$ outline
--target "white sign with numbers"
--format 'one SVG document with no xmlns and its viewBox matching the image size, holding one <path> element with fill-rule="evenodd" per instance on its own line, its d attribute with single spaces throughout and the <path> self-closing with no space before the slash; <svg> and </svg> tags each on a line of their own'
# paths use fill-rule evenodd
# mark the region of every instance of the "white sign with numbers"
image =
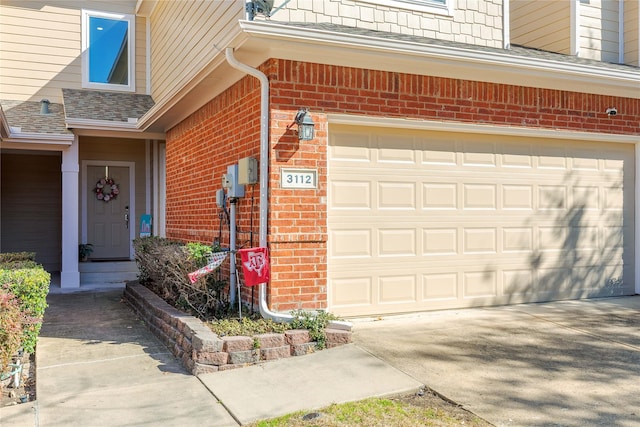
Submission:
<svg viewBox="0 0 640 427">
<path fill-rule="evenodd" d="M 281 188 L 317 189 L 317 170 L 305 169 L 281 169 Z"/>
</svg>

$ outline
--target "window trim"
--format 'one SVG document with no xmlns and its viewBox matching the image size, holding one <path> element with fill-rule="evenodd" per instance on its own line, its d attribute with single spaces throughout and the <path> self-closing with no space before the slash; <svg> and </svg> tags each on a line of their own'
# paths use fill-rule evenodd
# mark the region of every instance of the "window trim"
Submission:
<svg viewBox="0 0 640 427">
<path fill-rule="evenodd" d="M 360 0 L 361 2 L 365 2 L 383 6 L 410 10 L 414 11 L 431 13 L 436 14 L 450 16 L 454 16 L 454 0 L 445 0 L 444 3 L 439 3 L 434 1 L 424 0 Z"/>
<path fill-rule="evenodd" d="M 130 14 L 111 13 L 82 9 L 82 88 L 109 90 L 128 92 L 135 92 L 135 15 Z M 89 54 L 90 38 L 89 34 L 90 30 L 90 18 L 95 17 L 124 21 L 128 22 L 128 84 L 117 84 L 93 82 L 89 81 Z"/>
</svg>

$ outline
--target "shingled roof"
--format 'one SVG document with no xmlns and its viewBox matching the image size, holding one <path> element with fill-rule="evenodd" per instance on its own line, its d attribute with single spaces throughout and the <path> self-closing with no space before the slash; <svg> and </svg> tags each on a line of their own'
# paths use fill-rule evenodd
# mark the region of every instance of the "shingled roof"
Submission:
<svg viewBox="0 0 640 427">
<path fill-rule="evenodd" d="M 50 103 L 48 108 L 49 114 L 41 114 L 41 102 L 8 100 L 0 100 L 0 105 L 3 111 L 9 126 L 12 128 L 19 128 L 21 133 L 44 134 L 72 134 L 66 127 L 65 122 L 64 109 L 62 104 Z"/>
<path fill-rule="evenodd" d="M 67 119 L 80 119 L 117 122 L 128 122 L 130 118 L 135 119 L 139 119 L 155 104 L 151 96 L 131 93 L 107 92 L 91 90 L 69 89 L 63 89 L 63 99 L 65 111 L 65 115 Z"/>
<path fill-rule="evenodd" d="M 640 68 L 629 65 L 604 62 L 575 56 L 556 53 L 528 47 L 513 45 L 508 49 L 489 47 L 452 41 L 381 31 L 329 23 L 283 22 L 278 22 L 278 25 L 284 25 L 294 27 L 306 28 L 349 35 L 362 36 L 424 45 L 429 46 L 448 46 L 453 48 L 492 53 L 521 57 L 559 62 L 568 64 L 585 65 L 615 70 L 640 71 Z"/>
</svg>

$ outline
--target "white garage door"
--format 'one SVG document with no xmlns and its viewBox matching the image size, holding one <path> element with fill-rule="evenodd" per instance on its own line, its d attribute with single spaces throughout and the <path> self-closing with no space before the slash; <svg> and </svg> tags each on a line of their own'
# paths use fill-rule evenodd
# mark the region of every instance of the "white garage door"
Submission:
<svg viewBox="0 0 640 427">
<path fill-rule="evenodd" d="M 364 315 L 576 298 L 633 294 L 634 224 L 634 149 L 632 145 L 540 139 L 348 127 L 331 127 L 329 153 L 329 191 L 328 294 L 330 310 L 341 315 Z"/>
</svg>

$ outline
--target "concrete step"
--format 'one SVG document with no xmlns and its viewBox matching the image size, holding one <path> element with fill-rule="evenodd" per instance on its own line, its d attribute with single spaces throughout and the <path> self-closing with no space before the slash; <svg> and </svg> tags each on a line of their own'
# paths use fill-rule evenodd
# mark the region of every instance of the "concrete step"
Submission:
<svg viewBox="0 0 640 427">
<path fill-rule="evenodd" d="M 123 283 L 127 281 L 134 280 L 138 277 L 138 269 L 135 261 L 106 261 L 104 262 L 83 262 L 79 264 L 80 278 L 81 285 L 90 284 L 94 284 Z"/>
</svg>

